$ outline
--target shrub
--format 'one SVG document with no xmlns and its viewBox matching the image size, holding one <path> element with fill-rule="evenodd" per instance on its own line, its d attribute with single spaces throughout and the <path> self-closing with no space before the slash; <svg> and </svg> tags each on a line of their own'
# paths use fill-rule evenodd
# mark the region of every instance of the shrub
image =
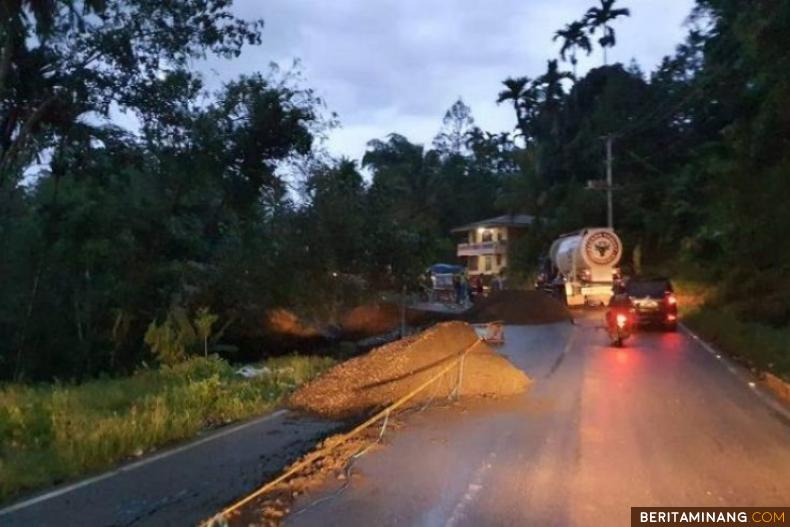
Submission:
<svg viewBox="0 0 790 527">
<path fill-rule="evenodd" d="M 190 319 L 186 310 L 180 307 L 174 307 L 169 312 L 164 321 L 160 324 L 155 320 L 150 323 L 144 337 L 144 341 L 162 364 L 173 365 L 183 361 L 190 354 L 196 353 L 198 349 L 202 349 L 204 356 L 208 357 L 208 341 L 212 334 L 212 327 L 219 318 L 204 307 L 198 309 L 193 320 Z"/>
</svg>

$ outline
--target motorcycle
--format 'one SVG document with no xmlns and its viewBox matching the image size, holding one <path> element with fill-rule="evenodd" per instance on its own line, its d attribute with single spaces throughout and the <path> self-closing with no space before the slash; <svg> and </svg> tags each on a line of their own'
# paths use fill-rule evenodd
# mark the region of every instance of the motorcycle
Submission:
<svg viewBox="0 0 790 527">
<path fill-rule="evenodd" d="M 607 322 L 607 330 L 612 343 L 615 347 L 621 347 L 626 339 L 630 337 L 633 332 L 634 318 L 633 314 L 630 309 L 610 309 L 606 314 Z"/>
</svg>

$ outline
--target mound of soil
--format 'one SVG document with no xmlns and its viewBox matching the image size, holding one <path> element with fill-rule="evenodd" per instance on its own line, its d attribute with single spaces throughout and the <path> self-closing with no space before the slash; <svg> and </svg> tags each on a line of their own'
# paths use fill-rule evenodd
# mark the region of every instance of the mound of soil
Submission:
<svg viewBox="0 0 790 527">
<path fill-rule="evenodd" d="M 462 381 L 459 391 L 460 396 L 501 396 L 522 393 L 529 385 L 529 378 L 506 359 L 478 340 L 475 330 L 466 323 L 456 321 L 438 324 L 420 334 L 375 349 L 365 355 L 344 362 L 295 392 L 288 403 L 291 408 L 334 419 L 343 419 L 381 408 L 399 399 L 435 375 L 463 351 L 472 346 L 464 361 Z M 407 406 L 417 404 L 436 397 L 445 397 L 451 394 L 457 384 L 459 370 L 452 367 L 446 374 L 410 400 Z"/>
<path fill-rule="evenodd" d="M 565 305 L 544 292 L 538 291 L 506 290 L 493 293 L 475 304 L 469 311 L 464 314 L 464 320 L 473 323 L 484 323 L 494 321 L 502 321 L 508 324 L 525 325 L 546 324 L 573 320 Z"/>
<path fill-rule="evenodd" d="M 361 339 L 388 334 L 399 329 L 401 322 L 401 308 L 398 304 L 390 302 L 381 302 L 379 303 L 366 304 L 355 307 L 342 316 L 340 323 L 340 327 L 343 338 L 351 340 Z M 405 314 L 406 324 L 410 326 L 419 326 L 441 321 L 440 317 L 434 317 L 427 313 L 407 308 Z M 449 320 L 448 316 L 443 320 Z"/>
<path fill-rule="evenodd" d="M 319 331 L 314 327 L 304 322 L 294 312 L 281 308 L 268 311 L 264 322 L 264 326 L 267 331 L 275 335 L 302 338 L 314 338 L 319 336 Z"/>
<path fill-rule="evenodd" d="M 395 330 L 399 327 L 401 320 L 400 308 L 396 304 L 390 303 L 376 303 L 374 304 L 367 304 L 355 307 L 345 314 L 340 321 L 341 330 L 344 336 L 361 338 L 385 334 Z"/>
</svg>

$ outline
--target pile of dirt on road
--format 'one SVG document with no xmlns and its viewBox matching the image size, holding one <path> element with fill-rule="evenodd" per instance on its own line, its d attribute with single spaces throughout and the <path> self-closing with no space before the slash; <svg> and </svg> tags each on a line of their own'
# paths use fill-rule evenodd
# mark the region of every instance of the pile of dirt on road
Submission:
<svg viewBox="0 0 790 527">
<path fill-rule="evenodd" d="M 565 305 L 556 299 L 541 291 L 506 290 L 493 293 L 489 296 L 480 300 L 463 316 L 464 320 L 473 323 L 483 323 L 495 321 L 502 321 L 508 324 L 526 325 L 537 324 L 545 324 L 573 320 Z"/>
<path fill-rule="evenodd" d="M 295 392 L 288 402 L 291 408 L 335 419 L 342 419 L 367 413 L 386 406 L 409 393 L 445 368 L 461 353 L 468 349 L 463 365 L 462 378 L 458 394 L 462 396 L 501 396 L 517 394 L 525 391 L 530 379 L 506 359 L 478 340 L 477 334 L 471 326 L 463 322 L 454 321 L 438 324 L 420 334 L 375 349 L 364 355 L 344 362 Z M 453 367 L 433 384 L 415 396 L 407 405 L 417 404 L 433 398 L 446 397 L 456 388 L 460 368 Z"/>
</svg>

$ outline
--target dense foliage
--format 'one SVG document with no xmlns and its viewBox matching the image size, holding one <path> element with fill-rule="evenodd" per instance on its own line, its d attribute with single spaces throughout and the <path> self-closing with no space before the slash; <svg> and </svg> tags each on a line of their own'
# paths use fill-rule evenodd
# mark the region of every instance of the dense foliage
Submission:
<svg viewBox="0 0 790 527">
<path fill-rule="evenodd" d="M 576 78 L 577 53 L 616 45 L 615 28 L 630 12 L 605 0 L 558 32 L 563 60 L 570 60 L 574 73 L 564 71 L 560 60 L 548 60 L 546 72 L 507 79 L 497 100 L 514 108 L 514 133 L 493 135 L 476 127 L 469 108 L 460 100 L 448 110 L 433 145 L 417 145 L 398 133 L 372 141 L 361 162 L 326 157 L 318 141 L 334 123 L 318 98 L 289 74 L 250 72 L 209 95 L 190 63 L 208 54 L 235 57 L 244 45 L 257 45 L 263 24 L 234 19 L 227 0 L 152 2 L 148 0 L 53 0 L 2 2 L 0 14 L 0 379 L 82 378 L 104 372 L 123 372 L 152 357 L 150 348 L 171 350 L 157 358 L 254 347 L 267 308 L 286 305 L 330 319 L 343 299 L 408 285 L 427 264 L 454 258 L 451 227 L 504 212 L 526 212 L 539 219 L 529 236 L 513 249 L 516 271 L 528 272 L 556 233 L 606 222 L 604 195 L 585 186 L 603 177 L 603 136 L 612 136 L 615 154 L 615 226 L 625 239 L 632 265 L 689 262 L 724 284 L 723 292 L 740 317 L 784 327 L 790 319 L 790 246 L 781 237 L 790 230 L 790 210 L 781 200 L 790 194 L 790 117 L 785 99 L 790 92 L 790 1 L 757 0 L 745 11 L 736 0 L 698 0 L 687 39 L 649 75 L 636 65 L 606 64 Z"/>
</svg>

